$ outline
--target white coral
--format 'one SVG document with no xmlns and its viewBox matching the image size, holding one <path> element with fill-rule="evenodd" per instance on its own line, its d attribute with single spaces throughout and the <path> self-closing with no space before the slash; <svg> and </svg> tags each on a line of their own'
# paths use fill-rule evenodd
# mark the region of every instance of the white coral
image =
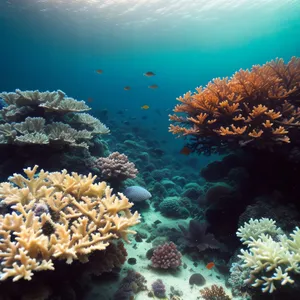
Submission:
<svg viewBox="0 0 300 300">
<path fill-rule="evenodd" d="M 282 230 L 275 225 L 275 221 L 271 219 L 265 218 L 257 219 L 253 219 L 251 218 L 248 223 L 244 223 L 244 226 L 241 226 L 238 230 L 236 234 L 244 244 L 248 243 L 250 237 L 257 239 L 262 233 L 269 234 L 272 236 L 284 233 L 282 231 Z"/>
<path fill-rule="evenodd" d="M 291 277 L 292 273 L 300 274 L 300 231 L 298 227 L 288 236 L 282 233 L 281 228 L 277 227 L 274 220 L 270 219 L 265 219 L 255 220 L 251 219 L 248 223 L 244 224 L 244 227 L 240 227 L 237 233 L 245 245 L 247 245 L 248 250 L 242 249 L 240 255 L 237 256 L 243 260 L 242 268 L 250 269 L 250 276 L 246 281 L 252 283 L 252 287 L 262 287 L 262 291 L 271 293 L 276 290 L 276 285 L 275 283 L 279 281 L 282 285 L 295 283 Z M 264 232 L 276 234 L 276 239 Z M 259 224 L 264 224 L 260 229 Z M 252 236 L 251 233 L 251 227 L 252 229 Z"/>
</svg>

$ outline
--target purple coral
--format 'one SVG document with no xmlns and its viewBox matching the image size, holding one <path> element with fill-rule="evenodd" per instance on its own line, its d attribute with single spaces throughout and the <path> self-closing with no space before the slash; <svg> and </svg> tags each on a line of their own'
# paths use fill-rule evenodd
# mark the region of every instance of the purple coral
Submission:
<svg viewBox="0 0 300 300">
<path fill-rule="evenodd" d="M 162 281 L 161 279 L 157 279 L 156 281 L 152 283 L 152 290 L 155 297 L 160 298 L 165 298 L 166 296 L 166 290 L 165 286 Z"/>
<path fill-rule="evenodd" d="M 101 170 L 102 175 L 105 179 L 112 180 L 123 181 L 129 178 L 135 178 L 138 173 L 138 171 L 135 167 L 134 163 L 130 162 L 129 162 L 128 158 L 125 154 L 121 154 L 118 152 L 113 152 L 107 157 L 101 157 L 97 159 L 95 163 L 95 167 Z"/>
<path fill-rule="evenodd" d="M 172 242 L 168 243 L 166 243 L 157 247 L 153 252 L 153 254 L 151 258 L 152 266 L 152 267 L 156 268 L 165 269 L 175 269 L 181 265 L 181 259 L 182 255 L 181 254 L 177 249 L 176 245 Z"/>
</svg>

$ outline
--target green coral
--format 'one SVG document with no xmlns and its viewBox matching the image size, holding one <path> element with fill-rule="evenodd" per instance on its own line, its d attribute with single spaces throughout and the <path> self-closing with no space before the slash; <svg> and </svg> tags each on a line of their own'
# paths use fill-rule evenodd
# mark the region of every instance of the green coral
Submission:
<svg viewBox="0 0 300 300">
<path fill-rule="evenodd" d="M 276 290 L 277 283 L 283 285 L 295 283 L 292 277 L 293 274 L 300 274 L 300 230 L 298 227 L 289 235 L 284 234 L 281 228 L 277 227 L 274 220 L 263 218 L 259 220 L 250 219 L 249 223 L 245 223 L 244 226 L 239 228 L 237 234 L 240 238 L 243 244 L 247 245 L 247 250 L 242 249 L 241 253 L 238 257 L 242 259 L 243 262 L 242 267 L 250 270 L 250 276 L 246 281 L 246 283 L 251 283 L 253 287 L 261 287 L 262 291 L 271 293 Z"/>
</svg>

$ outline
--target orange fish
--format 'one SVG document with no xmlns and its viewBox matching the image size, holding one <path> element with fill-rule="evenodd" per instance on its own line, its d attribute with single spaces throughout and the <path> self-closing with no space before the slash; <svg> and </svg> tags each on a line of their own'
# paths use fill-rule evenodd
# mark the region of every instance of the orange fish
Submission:
<svg viewBox="0 0 300 300">
<path fill-rule="evenodd" d="M 156 74 L 150 71 L 147 72 L 143 74 L 143 75 L 147 77 L 151 77 L 156 75 Z"/>
<path fill-rule="evenodd" d="M 148 87 L 148 88 L 153 89 L 159 88 L 158 87 L 158 85 L 154 84 L 149 86 Z"/>
<path fill-rule="evenodd" d="M 89 97 L 87 100 L 87 102 L 91 103 L 92 101 L 93 103 L 93 98 Z"/>
<path fill-rule="evenodd" d="M 104 72 L 100 69 L 97 69 L 96 72 L 98 74 L 102 74 Z"/>
<path fill-rule="evenodd" d="M 148 105 L 144 105 L 140 108 L 146 110 L 150 108 Z"/>
<path fill-rule="evenodd" d="M 185 146 L 181 149 L 180 154 L 186 155 L 188 155 L 193 151 L 191 149 L 186 146 Z"/>
<path fill-rule="evenodd" d="M 129 86 L 125 86 L 124 89 L 126 91 L 130 90 L 132 88 Z"/>
<path fill-rule="evenodd" d="M 209 262 L 206 266 L 207 269 L 210 270 L 215 266 L 214 262 Z"/>
</svg>

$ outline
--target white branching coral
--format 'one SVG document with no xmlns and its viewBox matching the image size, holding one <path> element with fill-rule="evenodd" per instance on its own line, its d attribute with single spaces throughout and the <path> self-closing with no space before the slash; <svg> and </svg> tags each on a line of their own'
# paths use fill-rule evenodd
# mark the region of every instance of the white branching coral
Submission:
<svg viewBox="0 0 300 300">
<path fill-rule="evenodd" d="M 242 242 L 246 242 L 251 238 L 257 239 L 262 233 L 268 234 L 272 236 L 284 233 L 282 231 L 282 230 L 275 225 L 275 221 L 271 219 L 266 218 L 256 219 L 251 218 L 248 223 L 244 223 L 244 226 L 241 226 L 236 233 Z"/>
<path fill-rule="evenodd" d="M 276 290 L 277 282 L 282 285 L 290 284 L 294 283 L 294 279 L 291 277 L 293 273 L 296 274 L 300 274 L 300 231 L 298 227 L 288 236 L 284 234 L 281 228 L 277 227 L 275 221 L 271 219 L 261 218 L 263 219 L 257 220 L 250 219 L 249 223 L 245 223 L 244 226 L 239 228 L 237 234 L 240 238 L 243 244 L 247 245 L 247 250 L 242 249 L 241 253 L 238 257 L 242 259 L 242 267 L 250 270 L 250 276 L 246 281 L 247 283 L 251 283 L 253 287 L 261 287 L 263 292 L 267 292 L 271 293 Z"/>
</svg>

